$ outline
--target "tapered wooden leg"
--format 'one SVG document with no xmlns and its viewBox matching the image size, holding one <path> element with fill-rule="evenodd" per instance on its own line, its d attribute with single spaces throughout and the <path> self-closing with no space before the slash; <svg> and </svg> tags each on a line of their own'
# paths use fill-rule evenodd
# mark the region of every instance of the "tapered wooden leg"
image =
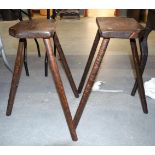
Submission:
<svg viewBox="0 0 155 155">
<path fill-rule="evenodd" d="M 148 56 L 148 49 L 147 40 L 148 36 L 153 29 L 154 28 L 149 28 L 149 27 L 145 29 L 144 32 L 143 36 L 139 39 L 140 49 L 141 53 L 140 66 L 142 73 L 143 74 L 146 64 Z M 134 86 L 132 90 L 131 95 L 134 96 L 136 92 L 138 86 L 138 82 L 136 78 L 136 80 Z"/>
<path fill-rule="evenodd" d="M 52 46 L 50 40 L 51 39 L 44 39 L 44 42 L 46 49 L 49 60 L 49 64 L 51 72 L 53 76 L 53 77 L 56 87 L 61 103 L 64 114 L 68 125 L 68 127 L 70 131 L 71 136 L 73 141 L 77 141 L 77 137 L 75 128 L 73 122 L 71 114 L 68 103 L 65 93 L 64 89 L 60 75 L 56 61 L 55 57 L 53 53 Z"/>
<path fill-rule="evenodd" d="M 45 54 L 45 77 L 49 76 L 48 75 L 48 60 L 47 51 Z"/>
<path fill-rule="evenodd" d="M 48 75 L 48 58 L 47 53 L 46 51 L 45 58 L 45 77 L 49 76 Z M 56 45 L 54 43 L 54 55 L 56 58 Z"/>
<path fill-rule="evenodd" d="M 26 75 L 27 76 L 29 76 L 29 72 L 27 62 L 27 40 L 25 39 L 23 39 L 24 43 L 24 64 Z"/>
<path fill-rule="evenodd" d="M 56 46 L 58 52 L 63 66 L 67 77 L 70 83 L 70 85 L 72 89 L 75 96 L 75 97 L 79 97 L 79 95 L 74 81 L 70 70 L 68 65 L 64 54 L 58 38 L 56 32 L 54 36 L 54 38 L 53 36 L 55 46 Z"/>
<path fill-rule="evenodd" d="M 46 51 L 45 58 L 45 75 L 47 78 L 48 74 L 48 58 L 47 53 Z M 54 43 L 54 56 L 56 56 L 56 47 Z"/>
<path fill-rule="evenodd" d="M 24 43 L 22 39 L 20 39 L 19 42 L 17 54 L 15 62 L 14 70 L 11 84 L 10 92 L 8 102 L 6 114 L 7 116 L 11 115 L 12 110 L 13 106 L 16 93 L 18 86 L 18 85 L 20 78 L 22 69 L 23 61 L 23 53 Z"/>
<path fill-rule="evenodd" d="M 38 57 L 41 57 L 40 49 L 38 41 L 35 37 L 34 39 L 37 47 L 38 55 Z"/>
<path fill-rule="evenodd" d="M 132 50 L 133 60 L 136 72 L 136 76 L 138 84 L 138 88 L 141 101 L 142 108 L 144 113 L 148 113 L 147 105 L 146 100 L 144 88 L 143 84 L 142 73 L 141 71 L 139 59 L 137 50 L 136 41 L 135 39 L 130 39 L 131 48 Z"/>
<path fill-rule="evenodd" d="M 100 39 L 100 35 L 98 30 L 93 44 L 90 54 L 89 53 L 89 57 L 87 63 L 85 67 L 84 72 L 81 79 L 78 89 L 78 93 L 81 93 L 82 90 L 86 79 L 87 77 L 87 75 L 89 71 L 92 61 L 94 57 L 94 55 L 96 51 L 96 49 L 98 45 Z"/>
<path fill-rule="evenodd" d="M 102 60 L 108 45 L 109 41 L 109 39 L 103 39 L 102 43 L 101 44 L 100 48 L 95 61 L 92 69 L 90 74 L 86 85 L 84 91 L 79 105 L 74 118 L 74 122 L 75 128 L 76 128 L 78 124 L 84 109 L 87 102 L 89 96 L 91 92 L 92 87 L 94 83 L 96 77 L 100 67 Z"/>
<path fill-rule="evenodd" d="M 56 58 L 56 45 L 54 43 L 54 54 Z"/>
</svg>

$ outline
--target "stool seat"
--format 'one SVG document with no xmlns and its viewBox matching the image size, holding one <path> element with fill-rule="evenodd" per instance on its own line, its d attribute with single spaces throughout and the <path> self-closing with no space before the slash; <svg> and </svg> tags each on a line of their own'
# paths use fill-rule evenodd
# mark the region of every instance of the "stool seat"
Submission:
<svg viewBox="0 0 155 155">
<path fill-rule="evenodd" d="M 49 38 L 53 36 L 55 31 L 56 26 L 55 24 L 55 20 L 49 19 L 51 20 L 47 19 L 32 19 L 34 20 L 29 20 L 21 21 L 13 26 L 9 28 L 9 34 L 14 37 L 19 38 Z"/>
<path fill-rule="evenodd" d="M 132 18 L 120 17 L 97 17 L 96 20 L 101 37 L 108 38 L 123 38 L 127 39 L 132 38 L 137 38 L 139 34 L 140 31 L 144 29 L 136 20 Z"/>
</svg>

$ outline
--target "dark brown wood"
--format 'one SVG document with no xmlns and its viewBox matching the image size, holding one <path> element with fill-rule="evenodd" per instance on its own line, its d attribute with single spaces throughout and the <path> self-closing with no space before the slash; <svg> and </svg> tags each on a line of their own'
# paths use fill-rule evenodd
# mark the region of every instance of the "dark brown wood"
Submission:
<svg viewBox="0 0 155 155">
<path fill-rule="evenodd" d="M 27 12 L 23 11 L 25 10 L 18 9 L 18 15 L 19 13 L 18 19 L 21 21 L 23 21 L 23 17 L 22 14 L 24 14 L 29 18 L 27 19 L 32 20 L 32 13 L 31 9 L 27 9 Z M 25 46 L 24 48 L 24 65 L 27 77 L 28 75 L 29 77 L 29 72 L 27 64 L 27 55 L 25 53 Z M 41 57 L 40 49 L 38 41 L 35 37 L 34 39 L 37 47 L 38 52 L 38 56 Z M 27 40 L 26 42 L 26 47 L 27 45 Z"/>
<path fill-rule="evenodd" d="M 72 76 L 70 69 L 68 65 L 63 51 L 61 46 L 57 35 L 55 31 L 55 33 L 53 39 L 54 40 L 54 44 L 55 44 L 61 60 L 63 66 L 67 77 L 69 81 L 71 87 L 76 98 L 77 97 L 78 99 L 79 96 L 78 91 Z"/>
<path fill-rule="evenodd" d="M 24 56 L 23 55 L 24 43 L 22 39 L 20 39 L 19 42 L 17 54 L 15 62 L 14 70 L 11 84 L 10 92 L 8 102 L 6 114 L 7 116 L 11 115 L 12 110 L 13 106 L 16 93 L 18 86 L 18 85 L 20 78 L 23 64 L 23 60 Z"/>
<path fill-rule="evenodd" d="M 97 17 L 96 20 L 101 36 L 105 38 L 126 38 L 124 39 L 133 38 L 137 38 L 139 34 L 140 31 L 144 29 L 142 25 L 139 24 L 136 20 L 132 18 L 120 17 Z"/>
<path fill-rule="evenodd" d="M 52 18 L 55 19 L 57 15 L 58 11 L 57 9 L 52 9 Z"/>
<path fill-rule="evenodd" d="M 123 17 L 98 17 L 96 20 L 98 25 L 99 37 L 103 37 L 103 40 L 99 51 L 90 74 L 86 85 L 81 99 L 77 110 L 74 119 L 74 124 L 76 128 L 82 115 L 83 111 L 85 107 L 93 85 L 99 69 L 102 60 L 109 42 L 110 38 L 115 38 L 130 39 L 132 51 L 133 59 L 134 59 L 134 63 L 138 85 L 139 93 L 141 101 L 142 108 L 144 113 L 148 113 L 147 105 L 145 95 L 143 83 L 142 74 L 139 57 L 138 55 L 136 43 L 135 38 L 139 38 L 140 34 L 144 29 L 140 24 L 133 19 L 131 19 Z M 85 69 L 83 76 L 81 80 L 80 85 L 78 90 L 80 93 L 82 89 L 89 70 L 93 57 L 96 53 L 92 50 L 89 56 Z M 92 48 L 93 49 L 94 47 L 94 50 L 96 49 L 98 43 L 97 42 L 95 46 L 95 40 Z M 99 40 L 99 39 L 96 34 L 96 42 L 100 41 Z M 143 56 L 145 50 L 141 50 Z"/>
<path fill-rule="evenodd" d="M 47 9 L 47 19 L 51 19 L 50 13 L 50 9 Z"/>
<path fill-rule="evenodd" d="M 144 31 L 143 32 L 142 36 L 139 38 L 140 50 L 140 66 L 142 74 L 143 74 L 146 64 L 148 56 L 148 47 L 147 40 L 148 36 L 153 29 L 149 27 L 146 27 Z M 131 95 L 134 96 L 138 87 L 138 83 L 136 78 L 134 86 L 132 90 Z"/>
<path fill-rule="evenodd" d="M 84 91 L 79 105 L 74 118 L 74 122 L 75 128 L 76 128 L 78 124 L 84 109 L 86 105 L 88 99 L 91 92 L 91 90 L 95 80 L 100 67 L 103 57 L 105 53 L 110 39 L 103 39 L 103 40 L 101 44 L 100 48 L 95 61 L 92 69 L 90 74 L 86 85 Z"/>
<path fill-rule="evenodd" d="M 88 74 L 92 61 L 94 57 L 94 55 L 96 51 L 96 49 L 98 45 L 100 38 L 100 36 L 99 31 L 97 31 L 95 39 L 93 45 L 91 49 L 91 51 L 89 55 L 89 57 L 87 61 L 87 63 L 85 67 L 84 72 L 81 79 L 78 89 L 78 93 L 81 93 L 82 90 L 86 79 L 87 78 L 87 74 Z"/>
<path fill-rule="evenodd" d="M 29 72 L 27 62 L 27 41 L 24 37 L 23 42 L 24 40 L 24 65 L 26 73 L 26 76 L 29 76 Z"/>
<path fill-rule="evenodd" d="M 56 15 L 56 11 L 54 8 L 52 11 L 52 16 L 50 16 L 50 9 L 47 9 L 47 19 L 49 19 L 53 18 L 55 21 Z M 49 76 L 48 75 L 48 58 L 46 53 L 45 55 L 45 77 Z M 54 54 L 56 57 L 56 47 L 54 43 Z"/>
<path fill-rule="evenodd" d="M 155 19 L 154 21 L 155 17 L 155 9 L 149 9 L 148 12 L 147 20 L 146 25 L 146 27 L 149 27 L 153 29 L 154 31 L 155 29 Z"/>
<path fill-rule="evenodd" d="M 48 60 L 47 51 L 45 54 L 45 77 L 49 76 L 48 75 Z"/>
<path fill-rule="evenodd" d="M 41 57 L 40 49 L 38 41 L 35 37 L 34 39 L 37 47 L 38 53 L 38 57 Z"/>
<path fill-rule="evenodd" d="M 148 48 L 147 41 L 148 37 L 152 30 L 153 31 L 155 28 L 155 10 L 153 9 L 149 9 L 148 12 L 146 26 L 142 34 L 141 35 L 139 41 L 140 39 L 139 43 L 140 41 L 141 57 L 140 65 L 141 67 L 142 73 L 144 72 L 147 61 L 148 55 Z M 132 90 L 131 95 L 134 96 L 138 87 L 138 83 L 136 78 L 136 80 L 134 86 Z"/>
<path fill-rule="evenodd" d="M 136 43 L 135 39 L 130 39 L 131 48 L 132 50 L 133 60 L 135 68 L 137 78 L 138 86 L 139 93 L 141 101 L 142 108 L 144 113 L 148 113 L 147 105 L 145 95 L 143 83 L 142 74 L 140 66 L 139 56 L 138 55 Z"/>
<path fill-rule="evenodd" d="M 51 39 L 44 39 L 44 43 L 46 48 L 47 54 L 48 56 L 50 69 L 53 76 L 53 77 L 56 87 L 61 103 L 64 114 L 67 122 L 70 133 L 73 141 L 77 141 L 77 137 L 75 129 L 72 118 L 68 103 L 65 93 L 63 85 L 59 72 L 55 57 L 53 53 L 52 46 L 50 40 Z"/>
<path fill-rule="evenodd" d="M 84 9 L 84 17 L 88 17 L 88 9 Z"/>
<path fill-rule="evenodd" d="M 52 37 L 55 31 L 55 26 L 56 28 L 55 21 L 56 20 L 50 19 L 51 20 L 45 19 L 32 19 L 34 20 L 29 20 L 21 21 L 13 26 L 9 28 L 9 34 L 14 37 L 19 38 L 48 38 Z"/>
<path fill-rule="evenodd" d="M 31 9 L 27 9 L 28 15 L 29 20 L 33 20 L 32 19 L 33 14 Z"/>
<path fill-rule="evenodd" d="M 53 77 L 56 87 L 61 103 L 62 107 L 71 136 L 73 141 L 77 141 L 77 136 L 76 132 L 72 118 L 67 99 L 63 85 L 61 79 L 56 61 L 56 59 L 53 53 L 52 46 L 50 40 L 51 37 L 52 39 L 55 32 L 55 24 L 53 20 L 44 19 L 46 20 L 35 19 L 37 20 L 25 21 L 23 21 L 18 23 L 10 28 L 9 31 L 10 35 L 14 37 L 20 38 L 21 37 L 19 44 L 14 70 L 10 92 L 8 104 L 6 114 L 7 116 L 11 115 L 12 110 L 17 89 L 21 73 L 21 71 L 23 63 L 23 59 L 26 60 L 27 43 L 26 40 L 28 38 L 42 38 L 44 42 L 46 48 L 47 54 L 47 56 L 49 60 L 49 64 Z M 63 52 L 62 50 L 57 36 L 55 34 L 55 38 L 56 42 L 59 52 L 60 56 L 62 59 L 63 65 L 66 71 L 66 73 L 71 83 L 72 87 L 77 94 L 75 95 L 78 95 L 76 87 L 74 82 L 69 68 Z"/>
</svg>

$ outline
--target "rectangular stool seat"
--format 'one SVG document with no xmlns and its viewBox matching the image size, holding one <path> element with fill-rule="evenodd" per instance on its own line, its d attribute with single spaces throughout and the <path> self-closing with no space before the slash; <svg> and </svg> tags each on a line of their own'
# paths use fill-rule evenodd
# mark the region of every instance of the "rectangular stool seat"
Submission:
<svg viewBox="0 0 155 155">
<path fill-rule="evenodd" d="M 55 24 L 55 20 L 49 19 L 51 20 L 47 19 L 32 19 L 34 20 L 29 20 L 21 21 L 13 26 L 9 28 L 9 34 L 14 37 L 19 38 L 49 38 L 53 36 L 55 31 L 56 26 Z"/>
<path fill-rule="evenodd" d="M 139 34 L 140 31 L 144 29 L 142 25 L 139 24 L 136 20 L 132 18 L 120 17 L 97 17 L 96 20 L 101 37 L 108 38 L 127 38 L 125 39 L 133 38 L 137 38 Z"/>
</svg>

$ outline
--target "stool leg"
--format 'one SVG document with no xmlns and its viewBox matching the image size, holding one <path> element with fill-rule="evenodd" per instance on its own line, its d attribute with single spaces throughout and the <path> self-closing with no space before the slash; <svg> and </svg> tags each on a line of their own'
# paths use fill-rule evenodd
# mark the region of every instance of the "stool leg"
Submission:
<svg viewBox="0 0 155 155">
<path fill-rule="evenodd" d="M 47 53 L 46 51 L 45 58 L 45 77 L 49 76 L 48 75 L 48 58 Z M 56 45 L 54 43 L 54 55 L 56 58 Z"/>
<path fill-rule="evenodd" d="M 38 57 L 41 57 L 40 49 L 38 41 L 35 37 L 34 39 L 37 47 L 38 53 Z"/>
<path fill-rule="evenodd" d="M 141 58 L 140 65 L 142 73 L 143 74 L 146 64 L 148 56 L 148 49 L 147 40 L 148 36 L 153 29 L 148 27 L 145 31 L 144 29 L 145 33 L 139 40 L 141 54 Z M 134 86 L 132 90 L 131 95 L 134 96 L 136 92 L 138 85 L 137 78 L 134 85 Z"/>
<path fill-rule="evenodd" d="M 47 52 L 46 50 L 45 57 L 45 75 L 47 78 L 48 74 L 48 59 Z"/>
<path fill-rule="evenodd" d="M 78 91 L 75 84 L 70 70 L 68 65 L 64 54 L 57 35 L 56 32 L 53 38 L 54 42 L 54 44 L 55 44 L 61 60 L 63 66 L 68 79 L 70 83 L 72 89 L 75 96 L 76 97 L 78 98 L 79 97 L 78 92 Z"/>
<path fill-rule="evenodd" d="M 146 100 L 144 88 L 143 84 L 142 73 L 141 71 L 139 59 L 137 50 L 136 41 L 135 39 L 130 39 L 131 48 L 132 50 L 133 60 L 136 72 L 136 76 L 138 84 L 138 88 L 141 101 L 142 107 L 144 113 L 148 113 L 147 105 Z"/>
<path fill-rule="evenodd" d="M 103 39 L 102 43 L 101 44 L 100 48 L 95 61 L 92 69 L 90 74 L 86 85 L 84 91 L 79 105 L 74 118 L 74 122 L 75 128 L 76 128 L 78 124 L 84 109 L 89 96 L 91 92 L 92 87 L 94 83 L 96 77 L 100 67 L 103 57 L 105 53 L 110 39 Z"/>
<path fill-rule="evenodd" d="M 54 55 L 56 58 L 56 46 L 54 42 Z"/>
<path fill-rule="evenodd" d="M 73 141 L 77 141 L 77 137 L 75 128 L 73 122 L 71 114 L 67 100 L 64 89 L 61 78 L 59 72 L 58 67 L 56 61 L 56 59 L 53 53 L 52 46 L 50 40 L 51 39 L 44 39 L 44 42 L 46 49 L 49 60 L 49 64 L 53 77 L 56 87 L 61 103 L 64 114 L 68 125 L 68 127 L 70 131 L 71 136 Z"/>
<path fill-rule="evenodd" d="M 23 39 L 24 43 L 24 64 L 26 75 L 27 76 L 29 76 L 29 72 L 27 64 L 27 40 L 25 39 Z"/>
<path fill-rule="evenodd" d="M 94 57 L 94 55 L 96 51 L 96 49 L 98 45 L 100 39 L 100 35 L 98 30 L 93 44 L 90 54 L 89 55 L 89 56 L 86 66 L 84 70 L 84 72 L 81 79 L 78 89 L 78 93 L 81 93 L 82 90 L 87 76 L 89 70 L 93 59 Z"/>
<path fill-rule="evenodd" d="M 9 97 L 8 102 L 6 114 L 7 116 L 11 115 L 12 110 L 13 106 L 16 93 L 18 86 L 18 84 L 20 79 L 23 63 L 23 54 L 24 42 L 21 38 L 19 41 L 19 42 L 17 54 L 15 63 L 13 75 L 11 85 Z"/>
</svg>

